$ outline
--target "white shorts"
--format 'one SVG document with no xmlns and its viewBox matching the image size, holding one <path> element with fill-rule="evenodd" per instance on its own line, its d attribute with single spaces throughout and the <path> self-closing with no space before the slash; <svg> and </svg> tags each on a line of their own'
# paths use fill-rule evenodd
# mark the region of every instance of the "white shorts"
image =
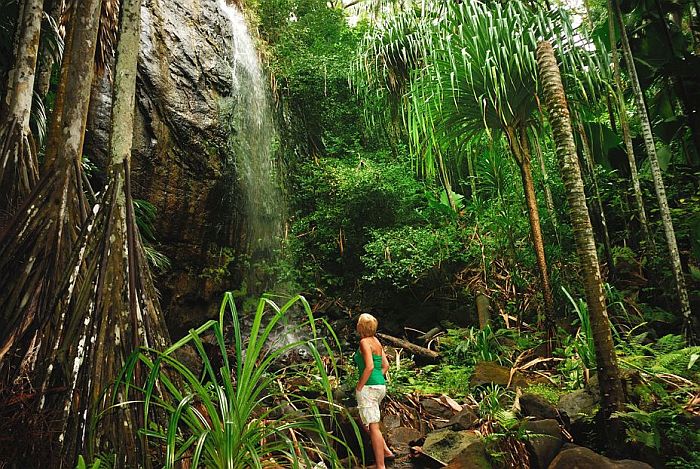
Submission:
<svg viewBox="0 0 700 469">
<path fill-rule="evenodd" d="M 356 397 L 359 413 L 363 424 L 367 426 L 372 423 L 380 423 L 380 412 L 379 405 L 385 396 L 386 394 L 386 385 L 365 385 L 360 392 L 356 392 Z"/>
</svg>

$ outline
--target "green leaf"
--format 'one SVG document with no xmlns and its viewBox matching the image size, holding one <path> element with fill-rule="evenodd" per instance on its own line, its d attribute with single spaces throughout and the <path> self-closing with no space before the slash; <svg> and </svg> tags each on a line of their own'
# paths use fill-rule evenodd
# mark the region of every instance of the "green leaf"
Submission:
<svg viewBox="0 0 700 469">
<path fill-rule="evenodd" d="M 659 165 L 662 171 L 666 171 L 671 161 L 672 157 L 672 153 L 670 148 L 666 145 L 658 144 L 656 154 L 657 152 L 657 157 Z"/>
</svg>

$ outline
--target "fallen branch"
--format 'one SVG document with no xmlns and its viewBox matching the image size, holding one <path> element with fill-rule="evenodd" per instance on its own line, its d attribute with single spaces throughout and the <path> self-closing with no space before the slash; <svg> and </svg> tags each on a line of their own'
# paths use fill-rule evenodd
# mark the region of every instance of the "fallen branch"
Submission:
<svg viewBox="0 0 700 469">
<path fill-rule="evenodd" d="M 404 348 L 414 354 L 430 360 L 435 361 L 440 357 L 439 353 L 424 347 L 412 343 L 406 340 L 385 334 L 381 333 L 376 333 L 377 336 L 396 347 Z"/>
</svg>

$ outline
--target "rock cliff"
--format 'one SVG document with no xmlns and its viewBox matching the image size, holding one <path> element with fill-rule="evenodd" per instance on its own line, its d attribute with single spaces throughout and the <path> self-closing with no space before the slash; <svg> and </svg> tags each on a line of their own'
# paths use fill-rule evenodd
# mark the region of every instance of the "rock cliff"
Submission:
<svg viewBox="0 0 700 469">
<path fill-rule="evenodd" d="M 147 200 L 157 208 L 156 230 L 159 249 L 171 259 L 171 268 L 156 278 L 169 328 L 176 334 L 198 324 L 213 311 L 222 290 L 234 286 L 223 268 L 224 275 L 206 275 L 207 270 L 230 261 L 230 257 L 221 253 L 236 245 L 241 229 L 241 212 L 237 210 L 235 191 L 236 177 L 226 165 L 229 129 L 222 119 L 222 105 L 231 91 L 230 44 L 230 27 L 214 0 L 146 0 L 142 8 L 141 45 L 137 91 L 137 101 L 132 164 L 133 197 Z M 94 85 L 85 154 L 98 166 L 102 166 L 107 148 L 111 96 L 108 76 L 104 76 Z"/>
</svg>

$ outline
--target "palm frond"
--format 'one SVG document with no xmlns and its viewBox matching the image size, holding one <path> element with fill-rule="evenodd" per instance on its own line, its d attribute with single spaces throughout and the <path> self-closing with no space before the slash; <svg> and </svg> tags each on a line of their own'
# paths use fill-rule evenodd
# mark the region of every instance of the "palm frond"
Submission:
<svg viewBox="0 0 700 469">
<path fill-rule="evenodd" d="M 96 53 L 96 65 L 98 74 L 109 70 L 115 54 L 115 48 L 119 24 L 120 8 L 120 4 L 119 0 L 102 0 L 101 14 Z"/>
<path fill-rule="evenodd" d="M 604 46 L 591 40 L 573 28 L 572 20 L 565 9 L 545 11 L 537 6 L 518 1 L 500 3 L 427 1 L 421 4 L 421 8 L 411 9 L 396 15 L 386 15 L 366 36 L 352 75 L 356 87 L 361 94 L 399 101 L 404 123 L 417 163 L 416 168 L 427 176 L 441 175 L 439 160 L 481 133 L 528 126 L 534 112 L 538 107 L 537 97 L 539 90 L 535 53 L 537 41 L 546 37 L 559 50 L 567 86 L 572 92 L 572 103 L 594 103 L 602 96 L 607 96 L 610 79 L 610 68 Z"/>
</svg>

